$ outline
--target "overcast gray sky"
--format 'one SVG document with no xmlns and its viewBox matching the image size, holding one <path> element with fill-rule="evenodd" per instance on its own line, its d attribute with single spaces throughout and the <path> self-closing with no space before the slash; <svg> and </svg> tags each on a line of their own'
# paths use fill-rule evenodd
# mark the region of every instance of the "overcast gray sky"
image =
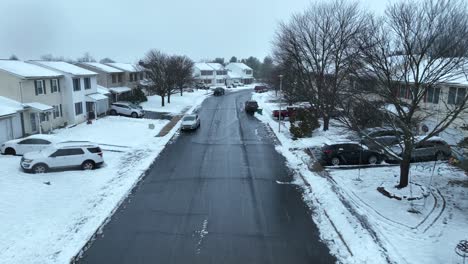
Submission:
<svg viewBox="0 0 468 264">
<path fill-rule="evenodd" d="M 196 60 L 224 57 L 228 60 L 232 56 L 243 58 L 253 55 L 261 59 L 271 52 L 271 41 L 279 21 L 287 20 L 292 13 L 300 11 L 307 7 L 311 1 L 307 0 L 233 0 L 229 1 L 217 0 L 200 0 L 196 1 L 170 0 L 163 1 L 144 0 L 0 0 L 0 58 L 6 58 L 15 53 L 21 60 L 36 59 L 45 53 L 75 59 L 88 50 L 97 60 L 106 57 L 125 62 L 134 62 L 152 47 L 171 54 L 185 54 Z M 387 1 L 361 0 L 363 7 L 379 13 L 383 12 Z"/>
</svg>

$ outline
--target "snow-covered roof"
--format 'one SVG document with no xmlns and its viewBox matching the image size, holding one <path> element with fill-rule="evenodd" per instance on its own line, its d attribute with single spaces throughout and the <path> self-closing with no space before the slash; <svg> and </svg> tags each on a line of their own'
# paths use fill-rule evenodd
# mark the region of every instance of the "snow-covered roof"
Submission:
<svg viewBox="0 0 468 264">
<path fill-rule="evenodd" d="M 110 87 L 112 88 L 107 88 L 113 93 L 121 94 L 122 93 L 131 91 L 131 88 L 127 87 Z"/>
<path fill-rule="evenodd" d="M 96 70 L 99 70 L 108 73 L 119 73 L 123 72 L 123 71 L 114 67 L 112 67 L 102 63 L 92 62 L 86 62 L 82 64 L 98 69 Z"/>
<path fill-rule="evenodd" d="M 0 116 L 4 116 L 14 114 L 24 109 L 22 104 L 21 103 L 5 97 L 1 96 L 0 97 Z"/>
<path fill-rule="evenodd" d="M 215 70 L 207 63 L 201 62 L 197 63 L 195 63 L 194 66 L 195 67 L 198 69 L 202 71 L 211 71 Z"/>
<path fill-rule="evenodd" d="M 58 77 L 63 76 L 59 73 L 40 66 L 27 63 L 23 61 L 11 60 L 0 60 L 0 70 L 2 70 L 13 74 L 23 78 L 29 78 L 52 77 Z"/>
<path fill-rule="evenodd" d="M 30 107 L 34 109 L 42 112 L 43 111 L 48 111 L 53 109 L 53 107 L 48 105 L 37 102 L 33 102 L 29 103 L 25 103 L 24 106 Z"/>
<path fill-rule="evenodd" d="M 224 66 L 222 64 L 218 63 L 206 63 L 208 66 L 215 70 L 224 70 Z"/>
<path fill-rule="evenodd" d="M 97 91 L 98 93 L 106 95 L 110 94 L 109 89 L 105 87 L 98 85 L 97 86 Z"/>
<path fill-rule="evenodd" d="M 69 63 L 61 61 L 31 61 L 29 62 L 33 63 L 50 68 L 57 71 L 70 74 L 79 76 L 86 75 L 97 75 L 97 73 Z"/>
<path fill-rule="evenodd" d="M 227 74 L 229 78 L 234 79 L 241 79 L 242 77 L 236 73 L 232 72 L 233 71 L 228 71 L 228 72 Z"/>
<path fill-rule="evenodd" d="M 91 99 L 91 101 L 95 101 L 106 100 L 108 99 L 108 97 L 98 92 L 99 93 L 96 93 L 85 95 Z"/>
<path fill-rule="evenodd" d="M 245 64 L 243 63 L 230 63 L 227 65 L 232 65 L 242 69 L 245 70 L 252 70 L 252 68 L 251 68 Z"/>
<path fill-rule="evenodd" d="M 107 63 L 105 64 L 121 70 L 128 72 L 137 72 L 139 71 L 136 65 L 129 63 Z"/>
</svg>

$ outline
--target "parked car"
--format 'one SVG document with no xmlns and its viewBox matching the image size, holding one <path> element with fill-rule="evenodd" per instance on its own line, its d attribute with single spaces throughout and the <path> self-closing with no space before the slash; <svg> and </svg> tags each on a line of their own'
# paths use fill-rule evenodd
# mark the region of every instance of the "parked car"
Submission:
<svg viewBox="0 0 468 264">
<path fill-rule="evenodd" d="M 102 150 L 98 145 L 90 142 L 82 142 L 80 143 L 72 142 L 66 143 L 58 143 L 51 146 L 40 151 L 30 152 L 26 153 L 22 158 L 20 164 L 23 170 L 27 172 L 38 173 L 44 173 L 51 169 L 78 168 L 85 170 L 91 170 L 100 166 L 104 163 Z"/>
<path fill-rule="evenodd" d="M 200 127 L 201 123 L 199 116 L 196 114 L 192 114 L 188 115 L 185 115 L 182 120 L 181 127 L 182 130 L 194 130 Z"/>
<path fill-rule="evenodd" d="M 411 161 L 426 161 L 441 160 L 448 159 L 452 154 L 451 148 L 446 141 L 439 137 L 432 137 L 423 142 L 419 142 L 425 137 L 421 136 L 416 138 L 413 150 L 411 156 Z M 390 147 L 391 151 L 400 157 L 401 157 L 403 152 L 402 143 Z M 395 157 L 390 157 L 387 159 L 391 162 L 399 160 Z"/>
<path fill-rule="evenodd" d="M 111 115 L 121 115 L 130 116 L 134 118 L 143 117 L 145 114 L 141 107 L 132 103 L 126 102 L 116 102 L 111 104 L 110 111 L 109 111 Z"/>
<path fill-rule="evenodd" d="M 361 144 L 352 142 L 347 142 L 349 143 L 344 143 L 325 145 L 321 148 L 321 157 L 319 157 L 319 160 L 322 165 L 340 165 L 345 164 L 345 165 L 368 164 L 376 164 L 380 163 L 385 159 L 385 155 L 377 151 L 371 150 Z"/>
<path fill-rule="evenodd" d="M 205 89 L 205 90 L 209 89 L 209 86 L 205 85 L 207 84 L 201 83 L 196 83 L 195 86 L 197 89 Z"/>
<path fill-rule="evenodd" d="M 258 105 L 257 101 L 254 100 L 250 100 L 245 102 L 245 110 L 246 112 L 251 114 L 255 113 L 258 109 Z"/>
<path fill-rule="evenodd" d="M 213 90 L 213 95 L 216 96 L 220 96 L 225 94 L 225 90 L 222 88 L 220 87 L 218 87 Z"/>
<path fill-rule="evenodd" d="M 233 82 L 233 86 L 235 87 L 239 87 L 245 85 L 243 83 L 239 82 Z"/>
<path fill-rule="evenodd" d="M 261 93 L 266 92 L 268 91 L 268 87 L 266 86 L 260 85 L 262 86 L 256 86 L 254 87 L 254 91 L 257 93 Z"/>
<path fill-rule="evenodd" d="M 2 144 L 0 150 L 1 154 L 8 155 L 23 155 L 28 152 L 39 151 L 47 147 L 56 142 L 56 138 L 50 135 L 37 134 L 39 135 L 32 135 L 24 138 L 12 140 L 6 142 Z"/>
<path fill-rule="evenodd" d="M 287 117 L 289 117 L 289 113 L 288 109 L 282 109 L 281 112 L 281 119 L 283 119 Z M 273 110 L 272 114 L 275 119 L 278 119 L 280 115 L 280 110 Z"/>
<path fill-rule="evenodd" d="M 378 127 L 374 128 L 369 128 L 362 131 L 363 136 L 361 138 L 361 142 L 367 146 L 371 149 L 381 149 L 384 147 L 391 146 L 399 143 L 401 140 L 402 131 L 397 129 L 386 127 Z"/>
</svg>

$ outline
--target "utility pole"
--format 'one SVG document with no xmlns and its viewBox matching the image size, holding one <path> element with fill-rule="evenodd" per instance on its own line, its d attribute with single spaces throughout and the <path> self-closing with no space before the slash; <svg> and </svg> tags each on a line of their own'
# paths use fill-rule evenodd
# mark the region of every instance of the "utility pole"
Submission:
<svg viewBox="0 0 468 264">
<path fill-rule="evenodd" d="M 281 107 L 281 97 L 282 85 L 282 81 L 283 75 L 279 75 L 280 80 L 279 95 L 279 105 L 278 122 L 278 132 L 282 131 L 280 130 L 281 126 L 281 114 L 282 116 Z"/>
</svg>

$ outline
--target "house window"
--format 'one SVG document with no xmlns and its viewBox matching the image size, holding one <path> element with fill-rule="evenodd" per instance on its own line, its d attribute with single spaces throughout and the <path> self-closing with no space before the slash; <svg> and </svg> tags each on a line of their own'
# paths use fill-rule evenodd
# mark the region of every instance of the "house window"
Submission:
<svg viewBox="0 0 468 264">
<path fill-rule="evenodd" d="M 49 121 L 49 117 L 48 114 L 50 113 L 40 113 L 40 121 L 42 122 Z"/>
<path fill-rule="evenodd" d="M 206 76 L 213 75 L 213 71 L 202 70 L 201 73 L 202 76 Z"/>
<path fill-rule="evenodd" d="M 36 80 L 35 83 L 35 91 L 36 95 L 45 94 L 45 84 L 44 80 Z"/>
<path fill-rule="evenodd" d="M 140 80 L 143 80 L 144 78 L 144 73 L 142 72 L 140 72 Z"/>
<path fill-rule="evenodd" d="M 222 79 L 217 79 L 217 83 L 220 84 L 224 83 L 224 80 Z"/>
<path fill-rule="evenodd" d="M 211 79 L 205 79 L 204 82 L 206 84 L 211 84 L 212 83 Z"/>
<path fill-rule="evenodd" d="M 73 81 L 73 90 L 75 91 L 79 91 L 81 90 L 80 79 L 78 78 L 74 78 Z"/>
<path fill-rule="evenodd" d="M 440 88 L 435 88 L 431 87 L 429 88 L 428 89 L 427 95 L 427 99 L 426 101 L 431 103 L 438 104 L 439 100 L 440 90 Z"/>
<path fill-rule="evenodd" d="M 455 104 L 459 105 L 463 103 L 465 99 L 466 95 L 466 88 L 461 88 L 451 87 L 449 88 L 448 99 L 448 104 Z"/>
<path fill-rule="evenodd" d="M 407 98 L 408 90 L 406 86 L 400 86 L 399 89 L 399 97 L 402 98 Z"/>
<path fill-rule="evenodd" d="M 60 110 L 59 105 L 54 105 L 53 108 L 54 108 L 53 111 L 53 118 L 55 119 L 59 117 L 60 117 Z"/>
<path fill-rule="evenodd" d="M 91 89 L 91 81 L 89 77 L 85 77 L 87 78 L 84 78 L 84 88 L 87 89 Z"/>
<path fill-rule="evenodd" d="M 119 83 L 122 82 L 122 78 L 123 74 L 121 73 L 119 73 L 118 76 L 118 81 Z"/>
<path fill-rule="evenodd" d="M 50 80 L 51 88 L 51 93 L 59 92 L 59 84 L 58 79 L 52 79 Z"/>
<path fill-rule="evenodd" d="M 133 82 L 133 74 L 131 73 L 129 73 L 129 81 L 132 82 Z"/>
<path fill-rule="evenodd" d="M 252 74 L 252 70 L 245 70 L 245 72 L 247 75 L 251 75 Z"/>
<path fill-rule="evenodd" d="M 113 74 L 111 75 L 112 77 L 112 83 L 116 83 L 116 78 L 117 80 L 116 75 L 117 74 Z M 120 73 L 119 76 L 120 78 Z"/>
<path fill-rule="evenodd" d="M 224 71 L 220 70 L 221 71 L 216 71 L 216 74 L 219 75 L 225 75 Z"/>
<path fill-rule="evenodd" d="M 75 115 L 79 115 L 83 113 L 83 106 L 81 102 L 77 102 L 79 103 L 75 103 Z"/>
</svg>

